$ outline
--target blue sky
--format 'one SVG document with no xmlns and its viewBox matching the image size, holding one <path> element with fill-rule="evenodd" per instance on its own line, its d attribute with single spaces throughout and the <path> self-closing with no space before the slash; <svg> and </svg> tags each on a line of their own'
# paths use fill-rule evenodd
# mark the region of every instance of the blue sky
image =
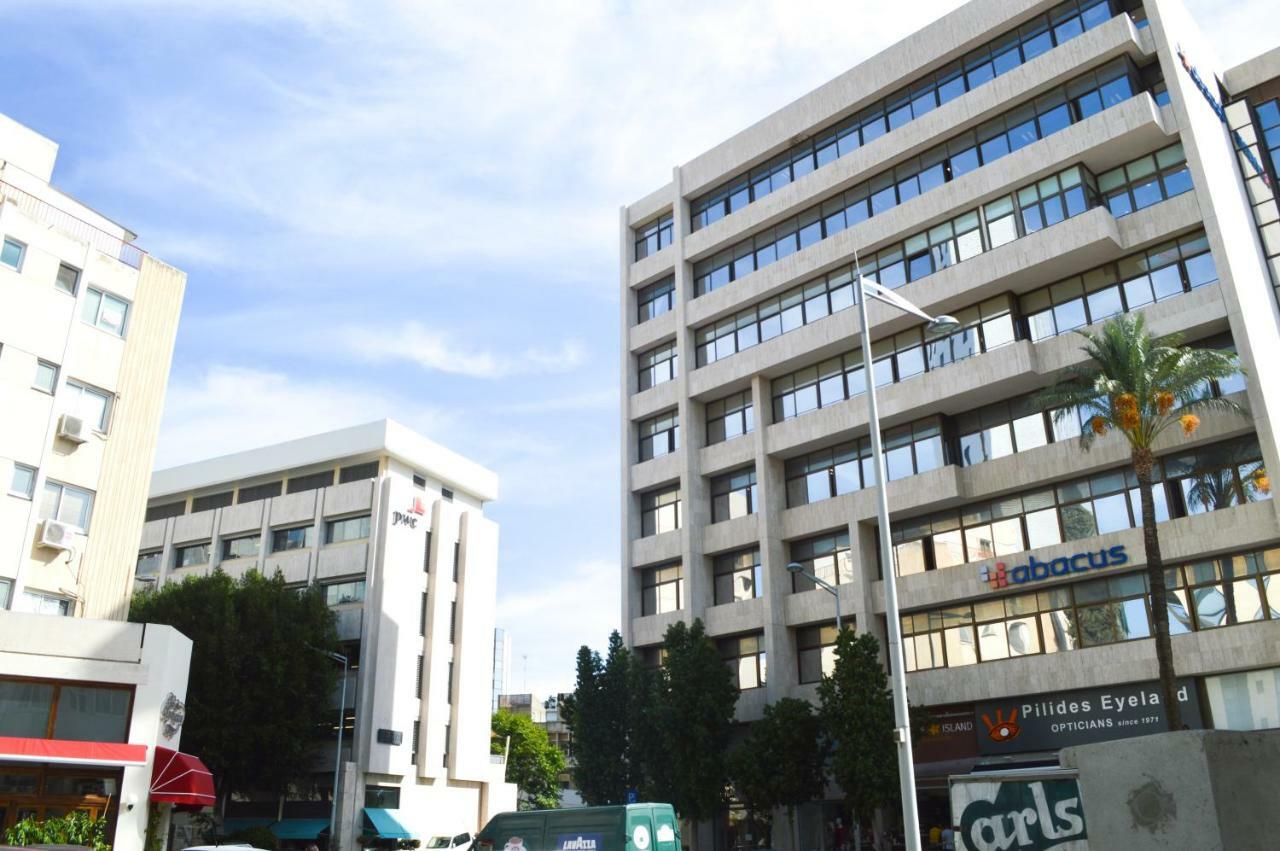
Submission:
<svg viewBox="0 0 1280 851">
<path fill-rule="evenodd" d="M 91 2 L 0 0 L 6 23 L 0 110 L 61 143 L 56 184 L 139 233 L 139 245 L 190 274 L 157 459 L 164 466 L 390 415 L 499 472 L 503 496 L 489 511 L 502 527 L 498 618 L 514 637 L 513 690 L 551 691 L 572 687 L 574 652 L 584 642 L 600 648 L 618 621 L 618 208 L 668 181 L 671 169 L 958 4 L 923 0 L 906 17 L 887 4 L 772 0 L 590 3 L 584 0 L 472 4 L 323 0 L 95 0 Z M 1220 52 L 1236 61 L 1280 42 L 1271 0 L 1190 3 Z"/>
</svg>

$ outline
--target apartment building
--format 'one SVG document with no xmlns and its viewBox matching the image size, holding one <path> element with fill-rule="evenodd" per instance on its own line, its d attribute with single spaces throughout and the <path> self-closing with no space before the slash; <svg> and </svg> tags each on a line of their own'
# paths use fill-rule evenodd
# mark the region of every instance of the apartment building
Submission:
<svg viewBox="0 0 1280 851">
<path fill-rule="evenodd" d="M 53 185 L 58 144 L 4 115 L 0 118 L 0 441 L 0 690 L 0 832 L 27 818 L 39 820 L 77 810 L 107 821 L 106 839 L 119 851 L 141 851 L 152 811 L 162 840 L 172 805 L 197 805 L 211 800 L 212 785 L 197 758 L 179 752 L 191 642 L 170 627 L 124 623 L 133 585 L 131 567 L 145 508 L 146 493 L 186 277 L 136 246 L 133 233 Z"/>
<path fill-rule="evenodd" d="M 496 474 L 388 419 L 157 471 L 136 556 L 138 584 L 169 582 L 222 570 L 234 578 L 255 569 L 301 587 L 319 584 L 334 611 L 348 666 L 336 847 L 353 848 L 359 836 L 428 838 L 476 831 L 495 812 L 515 808 L 515 787 L 504 782 L 504 765 L 489 756 L 498 527 L 483 511 L 499 492 Z M 333 747 L 319 751 L 312 783 L 293 799 L 233 802 L 227 809 L 227 830 L 260 823 L 293 840 L 315 840 L 328 826 L 334 767 Z"/>
<path fill-rule="evenodd" d="M 885 639 L 883 592 L 855 286 L 855 268 L 930 313 L 957 316 L 962 328 L 944 339 L 926 338 L 921 320 L 877 302 L 869 305 L 874 378 L 880 403 L 910 702 L 937 719 L 915 753 L 922 827 L 947 823 L 946 776 L 989 764 L 1053 765 L 1062 746 L 1160 729 L 1160 708 L 1127 725 L 1106 710 L 1121 693 L 1150 708 L 1156 670 L 1135 489 L 1125 444 L 1109 438 L 1086 454 L 1078 448 L 1080 417 L 1036 409 L 1030 397 L 1084 359 L 1074 330 L 1122 313 L 1140 313 L 1155 332 L 1239 353 L 1245 373 L 1204 389 L 1248 404 L 1251 417 L 1209 416 L 1191 439 L 1168 435 L 1160 444 L 1159 522 L 1163 552 L 1171 570 L 1173 647 L 1189 724 L 1240 729 L 1280 726 L 1280 523 L 1266 471 L 1277 469 L 1280 384 L 1267 374 L 1279 355 L 1277 180 L 1277 51 L 1233 69 L 1220 66 L 1177 0 L 974 0 L 672 171 L 672 181 L 621 210 L 623 620 L 626 643 L 656 664 L 668 625 L 701 617 L 740 683 L 739 721 L 758 720 L 766 703 L 791 695 L 816 700 L 816 684 L 833 663 L 833 597 L 786 567 L 792 561 L 837 587 L 846 622 Z M 802 807 L 800 847 L 830 849 L 837 802 Z M 727 849 L 746 841 L 745 812 L 735 804 L 699 838 Z"/>
<path fill-rule="evenodd" d="M 558 775 L 557 782 L 560 788 L 559 803 L 560 807 L 575 807 L 585 805 L 573 782 L 572 772 L 575 765 L 572 742 L 572 732 L 563 712 L 567 700 L 571 697 L 571 693 L 559 693 L 545 699 L 530 693 L 500 695 L 498 705 L 501 710 L 527 717 L 547 734 L 549 743 L 556 747 L 563 753 L 566 763 L 565 770 Z"/>
</svg>

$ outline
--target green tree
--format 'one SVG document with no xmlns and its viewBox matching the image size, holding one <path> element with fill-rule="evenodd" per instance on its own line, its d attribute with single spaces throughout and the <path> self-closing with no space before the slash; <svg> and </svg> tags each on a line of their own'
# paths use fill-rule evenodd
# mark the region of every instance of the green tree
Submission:
<svg viewBox="0 0 1280 851">
<path fill-rule="evenodd" d="M 825 786 L 824 771 L 825 750 L 820 719 L 807 701 L 791 698 L 786 698 L 766 706 L 762 720 L 751 725 L 746 736 L 729 755 L 729 773 L 738 795 L 752 811 L 769 813 L 776 807 L 786 808 L 793 847 L 799 847 L 795 821 L 795 807 L 821 796 Z"/>
<path fill-rule="evenodd" d="M 639 759 L 644 768 L 643 794 L 649 799 L 670 801 L 682 818 L 695 821 L 711 818 L 722 804 L 728 777 L 726 761 L 738 692 L 732 673 L 728 670 L 700 620 L 695 620 L 691 627 L 679 621 L 669 626 L 664 639 L 665 657 L 660 670 L 644 678 L 651 686 L 639 739 Z"/>
<path fill-rule="evenodd" d="M 603 662 L 598 654 L 583 646 L 578 652 L 576 688 L 568 707 L 568 721 L 577 756 L 573 773 L 575 784 L 584 801 L 591 806 L 624 803 L 631 780 L 630 746 L 631 700 L 629 694 L 632 657 L 615 630 L 610 636 L 607 657 Z"/>
<path fill-rule="evenodd" d="M 876 809 L 891 805 L 900 799 L 897 747 L 893 740 L 894 706 L 886 672 L 880 660 L 879 643 L 874 636 L 845 628 L 837 637 L 834 669 L 818 685 L 819 715 L 831 755 L 831 774 L 843 789 L 857 820 L 866 821 Z"/>
<path fill-rule="evenodd" d="M 492 728 L 495 737 L 491 740 L 491 753 L 500 754 L 506 752 L 508 736 L 510 740 L 505 779 L 516 784 L 520 793 L 519 809 L 524 810 L 558 808 L 560 791 L 558 777 L 565 768 L 565 756 L 549 739 L 545 730 L 537 725 L 527 716 L 514 714 L 503 710 L 492 715 Z"/>
<path fill-rule="evenodd" d="M 185 749 L 198 753 L 214 775 L 215 788 L 220 800 L 235 792 L 263 791 L 277 796 L 309 771 L 320 736 L 333 728 L 332 696 L 340 675 L 338 666 L 315 649 L 337 650 L 339 646 L 333 616 L 316 586 L 302 591 L 287 587 L 280 573 L 269 579 L 252 570 L 236 582 L 219 569 L 210 575 L 188 579 L 134 595 L 129 616 L 131 621 L 171 625 L 193 641 L 182 741 Z"/>
<path fill-rule="evenodd" d="M 1112 431 L 1119 432 L 1129 444 L 1131 465 L 1139 487 L 1146 568 L 1155 627 L 1155 645 L 1162 696 L 1169 728 L 1174 731 L 1182 726 L 1170 640 L 1167 586 L 1156 521 L 1153 491 L 1154 448 L 1157 438 L 1176 426 L 1188 437 L 1199 427 L 1198 411 L 1217 410 L 1244 415 L 1247 411 L 1233 400 L 1212 397 L 1204 391 L 1209 381 L 1229 378 L 1241 370 L 1235 353 L 1182 346 L 1178 336 L 1157 339 L 1146 331 L 1142 315 L 1124 315 L 1109 320 L 1098 333 L 1079 331 L 1089 363 L 1069 369 L 1061 381 L 1038 395 L 1038 404 L 1055 411 L 1055 421 L 1078 415 L 1088 419 L 1079 443 L 1087 451 L 1098 438 Z M 1265 483 L 1266 475 L 1260 466 L 1253 477 Z"/>
</svg>

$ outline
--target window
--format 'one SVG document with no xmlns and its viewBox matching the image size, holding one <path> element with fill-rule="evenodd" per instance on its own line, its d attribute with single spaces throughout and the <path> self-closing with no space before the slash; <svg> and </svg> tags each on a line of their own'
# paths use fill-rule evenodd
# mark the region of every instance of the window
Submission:
<svg viewBox="0 0 1280 851">
<path fill-rule="evenodd" d="M 369 538 L 370 528 L 370 515 L 361 516 L 329 521 L 325 522 L 325 544 L 333 544 Z"/>
<path fill-rule="evenodd" d="M 51 480 L 46 480 L 44 493 L 39 513 L 40 519 L 54 519 L 73 527 L 83 532 L 87 532 L 91 516 L 94 494 L 90 491 L 78 488 Z"/>
<path fill-rule="evenodd" d="M 241 558 L 255 558 L 259 555 L 261 539 L 259 534 L 222 539 L 222 550 L 221 559 L 225 560 Z"/>
<path fill-rule="evenodd" d="M 1019 305 L 1027 335 L 1033 342 L 1058 335 L 1192 290 L 1219 280 L 1204 232 L 1198 231 L 1048 286 L 1023 295 Z"/>
<path fill-rule="evenodd" d="M 449 640 L 452 644 L 455 640 L 456 634 L 457 604 L 457 600 L 451 602 L 450 607 L 449 636 Z"/>
<path fill-rule="evenodd" d="M 1106 0 L 1071 0 L 972 51 L 969 55 L 919 79 L 846 119 L 746 173 L 741 174 L 690 202 L 693 231 L 705 227 L 807 174 L 916 119 L 1094 27 L 1109 21 L 1112 13 Z M 1039 132 L 1048 134 L 1065 119 L 1048 109 L 1039 118 Z"/>
<path fill-rule="evenodd" d="M 1127 59 L 1119 59 L 1013 110 L 874 177 L 860 185 L 694 264 L 695 295 L 701 296 L 909 200 L 982 165 L 987 164 L 1130 97 L 1142 88 L 1136 67 Z M 892 288 L 905 281 L 907 272 L 900 246 L 891 250 L 900 253 L 891 269 L 881 269 L 879 282 Z M 913 257 L 917 274 L 927 274 L 935 261 L 921 253 Z M 993 235 L 992 247 L 1017 235 L 1003 232 Z M 938 234 L 939 245 L 950 237 Z"/>
<path fill-rule="evenodd" d="M 363 602 L 365 595 L 365 579 L 347 581 L 327 584 L 324 586 L 326 605 L 332 607 L 340 605 Z"/>
<path fill-rule="evenodd" d="M 418 755 L 420 732 L 420 720 L 414 720 L 412 731 L 410 765 L 416 765 L 418 760 Z M 419 694 L 421 694 L 421 690 L 419 686 Z"/>
<path fill-rule="evenodd" d="M 645 616 L 673 612 L 682 609 L 683 593 L 682 566 L 677 563 L 672 565 L 643 569 L 641 573 L 641 614 Z"/>
<path fill-rule="evenodd" d="M 3 241 L 3 246 L 0 250 L 0 263 L 9 267 L 15 271 L 20 271 L 26 248 L 25 244 L 11 238 L 6 237 Z"/>
<path fill-rule="evenodd" d="M 424 572 L 429 572 L 431 564 L 432 538 L 432 532 L 428 529 L 425 536 L 424 557 Z"/>
<path fill-rule="evenodd" d="M 332 469 L 311 474 L 292 477 L 288 479 L 286 486 L 286 493 L 290 494 L 328 487 L 334 485 L 334 474 Z"/>
<path fill-rule="evenodd" d="M 292 550 L 310 548 L 313 544 L 313 536 L 314 526 L 310 525 L 276 529 L 271 532 L 272 552 L 280 552 Z"/>
<path fill-rule="evenodd" d="M 367 785 L 365 791 L 364 806 L 382 809 L 399 809 L 401 797 L 399 786 L 389 786 Z"/>
<path fill-rule="evenodd" d="M 642 494 L 640 498 L 641 506 L 641 538 L 676 530 L 681 527 L 681 504 L 678 485 L 665 489 Z"/>
<path fill-rule="evenodd" d="M 853 575 L 850 560 L 850 543 L 847 531 L 843 531 L 791 542 L 789 562 L 799 563 L 806 572 L 835 586 L 850 581 Z M 792 573 L 793 593 L 813 590 L 816 586 L 812 581 L 799 573 Z"/>
<path fill-rule="evenodd" d="M 174 517 L 181 516 L 186 513 L 186 501 L 181 501 L 156 505 L 148 507 L 145 514 L 145 521 L 148 522 Z"/>
<path fill-rule="evenodd" d="M 1080 167 L 1073 167 L 1059 174 L 1051 176 L 1018 191 L 1017 197 L 1022 216 L 1023 234 L 1031 234 L 1079 214 L 1096 205 L 1097 189 L 1093 185 L 1092 175 Z"/>
<path fill-rule="evenodd" d="M 231 490 L 212 494 L 208 494 L 193 498 L 192 503 L 192 513 L 212 510 L 232 505 L 233 495 Z"/>
<path fill-rule="evenodd" d="M 412 478 L 413 486 L 418 489 L 426 489 L 426 479 L 424 476 L 415 473 Z"/>
<path fill-rule="evenodd" d="M 674 277 L 668 277 L 660 281 L 637 290 L 637 301 L 638 323 L 642 323 L 668 312 L 674 309 Z"/>
<path fill-rule="evenodd" d="M 63 597 L 26 590 L 23 594 L 23 611 L 36 614 L 60 616 L 70 616 L 75 612 L 71 601 Z"/>
<path fill-rule="evenodd" d="M 445 728 L 443 761 L 443 766 L 447 768 L 450 754 L 451 724 L 446 723 Z"/>
<path fill-rule="evenodd" d="M 673 215 L 669 213 L 649 223 L 635 229 L 635 260 L 637 261 L 656 253 L 671 244 L 673 237 Z"/>
<path fill-rule="evenodd" d="M 38 359 L 33 384 L 33 388 L 52 395 L 55 393 L 59 372 L 58 365 Z"/>
<path fill-rule="evenodd" d="M 282 489 L 282 481 L 275 481 L 247 487 L 240 487 L 237 492 L 236 499 L 237 504 L 242 504 L 280 496 Z"/>
<path fill-rule="evenodd" d="M 639 390 L 643 391 L 659 384 L 672 380 L 678 376 L 678 354 L 676 342 L 674 340 L 637 356 Z"/>
<path fill-rule="evenodd" d="M 63 263 L 59 267 L 55 281 L 56 288 L 73 296 L 77 293 L 81 271 L 67 264 Z"/>
<path fill-rule="evenodd" d="M 26 499 L 33 499 L 34 487 L 37 476 L 37 468 L 18 463 L 14 463 L 8 494 Z"/>
<path fill-rule="evenodd" d="M 202 566 L 208 564 L 210 560 L 210 542 L 186 544 L 175 547 L 175 568 Z"/>
<path fill-rule="evenodd" d="M 52 681 L 0 679 L 0 736 L 118 743 L 125 742 L 132 699 L 132 688 L 122 687 L 78 685 Z M 55 779 L 51 774 L 46 780 L 46 792 L 50 791 Z M 69 602 L 58 598 L 48 598 L 63 603 Z M 33 784 L 29 791 L 33 794 L 36 790 Z"/>
<path fill-rule="evenodd" d="M 454 498 L 454 493 L 450 488 L 441 487 L 441 496 L 444 501 L 449 502 L 453 502 Z"/>
<path fill-rule="evenodd" d="M 159 575 L 161 567 L 162 551 L 156 550 L 154 551 L 139 553 L 135 570 L 135 577 L 155 577 Z"/>
<path fill-rule="evenodd" d="M 428 604 L 428 592 L 423 591 L 421 595 L 420 626 L 419 633 L 423 636 L 427 635 Z"/>
<path fill-rule="evenodd" d="M 1111 213 L 1118 218 L 1190 190 L 1192 185 L 1182 145 L 1178 143 L 1147 156 L 1143 157 L 1099 175 L 1098 186 Z"/>
<path fill-rule="evenodd" d="M 447 703 L 452 704 L 454 676 L 454 661 L 450 660 L 448 663 L 446 686 L 446 699 Z"/>
<path fill-rule="evenodd" d="M 712 478 L 710 482 L 712 499 L 712 522 L 714 523 L 746 516 L 756 512 L 757 491 L 755 468 L 747 468 Z"/>
<path fill-rule="evenodd" d="M 763 593 L 762 574 L 759 548 L 755 547 L 750 549 L 716 556 L 713 561 L 714 606 L 760 597 Z"/>
<path fill-rule="evenodd" d="M 754 420 L 752 396 L 751 391 L 747 390 L 716 401 L 707 403 L 705 410 L 707 426 L 707 445 L 725 441 L 754 431 Z"/>
<path fill-rule="evenodd" d="M 989 503 L 978 503 L 924 517 L 895 522 L 893 536 L 898 575 L 902 576 L 1000 557 L 1055 544 L 1140 526 L 1140 499 L 1133 471 L 1122 468 L 1046 488 L 1008 496 Z M 1153 472 L 1156 521 L 1271 498 L 1268 490 L 1259 483 L 1263 468 L 1256 436 L 1252 436 L 1159 459 Z"/>
<path fill-rule="evenodd" d="M 379 461 L 374 461 L 366 463 L 346 466 L 339 470 L 339 484 L 377 478 L 379 469 Z"/>
<path fill-rule="evenodd" d="M 717 641 L 718 648 L 739 689 L 744 690 L 764 686 L 766 682 L 767 668 L 764 646 L 763 633 L 726 638 Z"/>
<path fill-rule="evenodd" d="M 643 461 L 668 454 L 679 449 L 679 433 L 678 414 L 673 411 L 638 423 L 639 437 L 639 460 Z"/>
<path fill-rule="evenodd" d="M 796 639 L 798 655 L 799 682 L 803 684 L 817 682 L 834 671 L 835 661 L 835 647 L 838 634 L 834 625 L 804 627 L 796 630 Z"/>
<path fill-rule="evenodd" d="M 1062 420 L 1056 420 L 1056 412 L 1038 409 L 1032 405 L 1032 395 L 1001 402 L 959 415 L 955 419 L 959 445 L 958 463 L 962 466 L 970 466 L 1065 439 L 1079 437 L 1083 414 L 1077 411 L 1069 414 Z"/>
<path fill-rule="evenodd" d="M 73 380 L 68 379 L 65 388 L 65 396 L 66 411 L 80 418 L 99 432 L 107 432 L 113 399 L 113 394 Z"/>
<path fill-rule="evenodd" d="M 82 321 L 122 338 L 126 333 L 129 303 L 124 300 L 96 288 L 89 287 L 82 307 Z"/>
</svg>

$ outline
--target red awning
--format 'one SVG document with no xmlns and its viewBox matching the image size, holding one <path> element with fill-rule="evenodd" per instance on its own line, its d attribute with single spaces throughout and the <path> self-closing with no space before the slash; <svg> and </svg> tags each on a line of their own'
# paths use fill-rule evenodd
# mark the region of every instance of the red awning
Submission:
<svg viewBox="0 0 1280 851">
<path fill-rule="evenodd" d="M 216 799 L 212 775 L 205 765 L 195 756 L 157 746 L 150 792 L 150 800 L 160 802 L 168 802 L 186 807 L 197 808 L 214 805 Z"/>
<path fill-rule="evenodd" d="M 16 737 L 0 737 L 0 759 L 21 762 L 36 762 L 58 764 L 119 766 L 146 765 L 146 745 Z"/>
</svg>

